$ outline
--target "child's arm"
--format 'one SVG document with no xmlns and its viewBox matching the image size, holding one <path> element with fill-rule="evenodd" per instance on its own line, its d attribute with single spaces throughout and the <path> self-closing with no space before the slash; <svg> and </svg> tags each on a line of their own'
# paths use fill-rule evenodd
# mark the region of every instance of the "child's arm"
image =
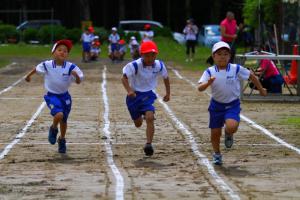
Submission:
<svg viewBox="0 0 300 200">
<path fill-rule="evenodd" d="M 127 78 L 126 74 L 123 74 L 121 81 L 122 79 L 122 83 L 124 87 L 127 92 L 127 95 L 130 97 L 136 97 L 136 94 L 132 89 L 129 84 L 128 77 Z"/>
<path fill-rule="evenodd" d="M 162 79 L 164 80 L 165 90 L 166 88 L 166 94 L 163 99 L 166 103 L 167 102 L 170 100 L 170 84 L 168 76 L 167 78 Z"/>
<path fill-rule="evenodd" d="M 78 85 L 79 84 L 81 83 L 81 79 L 75 70 L 72 70 L 71 74 L 75 77 L 75 81 Z"/>
<path fill-rule="evenodd" d="M 36 68 L 34 68 L 26 75 L 25 80 L 28 82 L 32 81 L 31 80 L 31 76 L 36 73 Z"/>
<path fill-rule="evenodd" d="M 260 82 L 255 75 L 251 72 L 250 75 L 249 79 L 250 79 L 259 91 L 260 93 L 260 95 L 265 96 L 267 95 L 267 92 L 265 88 L 263 88 Z"/>
<path fill-rule="evenodd" d="M 215 77 L 211 76 L 213 77 L 209 77 L 211 78 L 206 82 L 204 83 L 200 83 L 198 87 L 198 90 L 201 92 L 205 90 L 212 84 L 215 79 Z"/>
</svg>

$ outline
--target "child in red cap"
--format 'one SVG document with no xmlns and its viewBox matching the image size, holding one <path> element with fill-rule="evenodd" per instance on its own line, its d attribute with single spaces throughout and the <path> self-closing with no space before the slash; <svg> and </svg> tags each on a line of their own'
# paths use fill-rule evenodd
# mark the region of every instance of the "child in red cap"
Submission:
<svg viewBox="0 0 300 200">
<path fill-rule="evenodd" d="M 124 87 L 127 92 L 126 102 L 129 112 L 134 123 L 136 127 L 141 127 L 143 120 L 143 115 L 147 123 L 146 133 L 147 141 L 144 147 L 144 152 L 146 156 L 152 156 L 154 152 L 152 145 L 152 142 L 154 134 L 154 117 L 155 107 L 153 106 L 154 102 L 157 97 L 154 91 L 157 85 L 157 77 L 162 75 L 166 91 L 166 94 L 163 99 L 166 102 L 170 100 L 170 85 L 167 70 L 165 66 L 162 61 L 156 59 L 158 52 L 157 47 L 155 43 L 151 41 L 143 42 L 140 49 L 141 58 L 127 64 L 123 69 L 123 73 L 122 82 Z"/>
<path fill-rule="evenodd" d="M 58 141 L 58 153 L 66 153 L 66 141 L 65 137 L 67 128 L 67 121 L 69 114 L 71 110 L 72 100 L 68 90 L 72 82 L 76 82 L 79 85 L 83 78 L 83 74 L 79 67 L 74 64 L 70 62 L 66 61 L 66 59 L 72 47 L 72 42 L 69 40 L 60 40 L 55 43 L 51 51 L 53 58 L 52 60 L 47 60 L 39 64 L 33 69 L 29 72 L 25 79 L 29 83 L 32 75 L 36 73 L 40 74 L 44 76 L 44 86 L 46 90 L 46 94 L 44 98 L 51 112 L 50 112 L 53 117 L 53 122 L 49 129 L 48 140 L 53 146 Z M 58 129 L 58 124 L 60 124 L 60 136 L 57 140 Z"/>
</svg>

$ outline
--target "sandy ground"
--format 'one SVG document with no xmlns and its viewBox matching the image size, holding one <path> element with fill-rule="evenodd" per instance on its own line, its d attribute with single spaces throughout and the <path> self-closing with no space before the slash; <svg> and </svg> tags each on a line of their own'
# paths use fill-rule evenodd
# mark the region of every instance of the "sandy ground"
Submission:
<svg viewBox="0 0 300 200">
<path fill-rule="evenodd" d="M 115 64 L 106 61 L 84 64 L 77 62 L 85 73 L 85 81 L 80 85 L 73 85 L 70 91 L 73 98 L 73 107 L 70 115 L 67 134 L 67 153 L 63 155 L 57 153 L 57 145 L 50 145 L 47 141 L 47 134 L 51 119 L 48 108 L 44 107 L 32 125 L 28 127 L 25 134 L 0 162 L 0 200 L 17 199 L 115 199 L 116 191 L 116 180 L 107 160 L 103 127 L 104 104 L 101 86 L 103 69 L 107 67 L 107 95 L 108 99 L 111 140 L 114 162 L 124 180 L 124 199 L 234 199 L 210 173 L 209 169 L 201 163 L 201 159 L 191 150 L 191 145 L 186 135 L 176 124 L 162 105 L 156 101 L 156 133 L 154 139 L 155 155 L 149 158 L 144 156 L 142 148 L 145 142 L 145 124 L 139 129 L 134 127 L 124 102 L 126 93 L 120 81 L 123 63 Z M 235 144 L 231 150 L 225 149 L 222 140 L 222 148 L 224 163 L 222 167 L 212 168 L 236 196 L 242 199 L 300 199 L 300 154 L 284 146 L 242 121 L 238 132 L 235 136 Z M 192 135 L 199 151 L 210 160 L 212 154 L 209 135 L 207 106 L 210 98 L 204 93 L 199 93 L 190 83 L 177 77 L 171 69 L 169 69 L 172 96 L 167 104 L 177 118 Z M 21 132 L 43 101 L 43 86 L 41 77 L 35 75 L 31 83 L 22 82 L 7 92 L 0 95 L 0 152 L 15 139 L 16 135 Z M 299 116 L 300 104 L 266 103 L 242 102 L 242 114 L 266 128 L 278 137 L 297 148 L 300 147 L 300 131 L 293 126 L 284 125 L 280 122 L 288 116 Z M 34 65 L 40 60 L 28 59 L 16 59 L 17 64 L 0 70 L 0 91 L 12 84 L 24 75 Z M 202 73 L 186 71 L 178 66 L 174 66 L 182 76 L 195 83 Z M 157 91 L 163 97 L 165 91 L 161 81 Z"/>
</svg>

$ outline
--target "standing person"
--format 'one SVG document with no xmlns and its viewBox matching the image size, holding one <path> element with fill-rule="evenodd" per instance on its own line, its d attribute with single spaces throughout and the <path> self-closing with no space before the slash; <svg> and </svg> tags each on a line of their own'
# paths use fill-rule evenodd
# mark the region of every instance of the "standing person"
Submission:
<svg viewBox="0 0 300 200">
<path fill-rule="evenodd" d="M 186 53 L 187 59 L 186 57 L 186 62 L 193 61 L 195 52 L 195 47 L 197 43 L 197 41 L 198 27 L 194 24 L 194 20 L 193 19 L 189 19 L 188 21 L 187 19 L 187 23 L 183 31 L 184 35 L 185 33 L 186 45 Z"/>
<path fill-rule="evenodd" d="M 132 119 L 136 127 L 141 127 L 143 122 L 143 115 L 145 119 L 147 126 L 146 131 L 146 135 L 147 141 L 144 147 L 144 152 L 146 156 L 152 156 L 154 152 L 152 142 L 155 130 L 154 125 L 154 117 L 155 107 L 153 106 L 154 102 L 157 97 L 153 91 L 157 85 L 157 77 L 162 75 L 166 91 L 166 94 L 163 99 L 166 102 L 170 100 L 170 85 L 167 70 L 165 66 L 162 61 L 156 60 L 156 57 L 158 53 L 157 45 L 152 41 L 142 42 L 140 50 L 141 58 L 127 64 L 123 69 L 123 73 L 122 82 L 125 89 L 127 91 L 126 104 Z"/>
<path fill-rule="evenodd" d="M 144 28 L 144 32 L 145 31 L 143 35 L 142 42 L 151 41 L 152 41 L 154 37 L 154 33 L 152 29 L 151 31 L 151 25 L 149 24 L 145 24 Z"/>
<path fill-rule="evenodd" d="M 116 52 L 118 51 L 119 47 L 118 43 L 120 39 L 120 37 L 118 33 L 117 34 L 117 29 L 116 27 L 112 27 L 111 31 L 113 32 L 109 35 L 108 41 L 109 39 L 109 57 L 113 62 L 116 58 Z"/>
<path fill-rule="evenodd" d="M 220 23 L 221 35 L 221 41 L 228 43 L 231 49 L 231 54 L 230 63 L 233 63 L 235 55 L 236 43 L 235 41 L 237 37 L 237 24 L 235 18 L 234 13 L 230 11 L 229 10 L 226 14 L 226 18 Z"/>
<path fill-rule="evenodd" d="M 94 34 L 94 30 L 93 27 L 89 27 L 87 28 L 86 28 L 84 32 L 81 36 L 80 42 L 81 40 L 82 44 L 82 62 L 88 62 L 90 60 L 90 56 L 91 44 L 94 37 L 93 32 Z"/>
<path fill-rule="evenodd" d="M 212 49 L 212 55 L 215 65 L 210 67 L 204 72 L 199 81 L 198 91 L 205 91 L 211 85 L 211 92 L 212 96 L 208 110 L 210 115 L 209 126 L 211 130 L 211 141 L 214 153 L 213 156 L 213 163 L 217 165 L 222 165 L 222 157 L 220 149 L 220 138 L 222 134 L 222 128 L 225 124 L 225 146 L 230 149 L 233 144 L 233 135 L 238 129 L 240 118 L 239 113 L 240 115 L 240 81 L 250 79 L 258 89 L 261 95 L 265 96 L 267 94 L 265 89 L 262 86 L 254 74 L 247 69 L 237 64 L 233 64 L 229 63 L 230 57 L 230 46 L 226 43 L 221 41 L 215 44 Z"/>
<path fill-rule="evenodd" d="M 67 128 L 67 121 L 69 114 L 71 110 L 72 100 L 68 90 L 72 82 L 77 82 L 75 83 L 80 84 L 83 78 L 83 74 L 79 67 L 72 63 L 67 61 L 66 60 L 72 47 L 72 44 L 70 40 L 60 40 L 54 44 L 51 52 L 54 60 L 48 60 L 43 62 L 39 64 L 26 76 L 25 81 L 30 82 L 32 75 L 36 73 L 40 74 L 44 76 L 44 86 L 46 90 L 46 94 L 44 98 L 51 112 L 50 112 L 53 117 L 53 122 L 49 129 L 48 139 L 49 143 L 53 145 L 58 141 L 58 153 L 66 153 L 66 141 L 65 137 Z M 58 127 L 58 123 L 60 126 L 60 135 L 57 141 Z"/>
</svg>

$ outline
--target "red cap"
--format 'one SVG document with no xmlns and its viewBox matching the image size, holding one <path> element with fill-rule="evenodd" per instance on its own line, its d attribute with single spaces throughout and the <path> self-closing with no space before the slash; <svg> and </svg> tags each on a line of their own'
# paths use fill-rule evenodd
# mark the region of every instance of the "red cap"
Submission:
<svg viewBox="0 0 300 200">
<path fill-rule="evenodd" d="M 151 25 L 149 24 L 145 24 L 144 26 L 144 30 L 145 29 L 147 30 L 151 28 Z"/>
<path fill-rule="evenodd" d="M 158 54 L 158 49 L 156 44 L 152 41 L 145 41 L 147 42 L 143 42 L 141 45 L 140 49 L 140 53 L 143 54 L 153 52 Z"/>
<path fill-rule="evenodd" d="M 119 39 L 119 44 L 121 45 L 125 44 L 125 40 L 121 39 L 120 41 Z"/>
<path fill-rule="evenodd" d="M 55 53 L 54 52 L 59 45 L 65 45 L 67 48 L 69 53 L 72 47 L 72 42 L 71 40 L 63 39 L 64 40 L 60 40 L 56 42 L 53 46 L 52 51 L 51 49 L 51 53 Z"/>
<path fill-rule="evenodd" d="M 89 32 L 94 33 L 94 29 L 91 25 L 88 29 Z"/>
</svg>

